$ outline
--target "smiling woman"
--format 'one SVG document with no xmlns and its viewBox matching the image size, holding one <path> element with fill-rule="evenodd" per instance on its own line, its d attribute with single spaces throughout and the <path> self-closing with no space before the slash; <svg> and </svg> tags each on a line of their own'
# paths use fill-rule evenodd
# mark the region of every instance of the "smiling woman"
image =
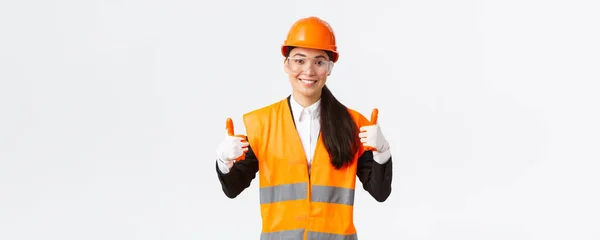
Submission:
<svg viewBox="0 0 600 240">
<path fill-rule="evenodd" d="M 333 66 L 333 61 L 329 60 L 331 53 L 322 50 L 298 47 L 290 47 L 285 54 L 287 56 L 292 56 L 286 58 L 285 72 L 287 73 L 290 78 L 290 82 L 294 90 L 294 93 L 298 94 L 307 99 L 297 100 L 305 104 L 312 102 L 314 103 L 320 96 L 320 91 L 325 85 L 327 77 L 330 73 Z"/>
<path fill-rule="evenodd" d="M 315 16 L 298 20 L 291 28 L 281 50 L 285 60 L 283 66 L 293 90 L 287 98 L 244 114 L 243 118 L 247 133 L 245 137 L 234 133 L 230 121 L 228 133 L 217 149 L 216 171 L 226 197 L 234 198 L 247 188 L 258 172 L 260 177 L 260 198 L 262 221 L 261 239 L 358 239 L 353 220 L 353 212 L 356 175 L 366 191 L 379 202 L 385 201 L 391 193 L 392 165 L 390 148 L 377 123 L 370 121 L 356 111 L 348 108 L 336 99 L 326 85 L 326 81 L 339 57 L 334 33 L 328 23 Z"/>
</svg>

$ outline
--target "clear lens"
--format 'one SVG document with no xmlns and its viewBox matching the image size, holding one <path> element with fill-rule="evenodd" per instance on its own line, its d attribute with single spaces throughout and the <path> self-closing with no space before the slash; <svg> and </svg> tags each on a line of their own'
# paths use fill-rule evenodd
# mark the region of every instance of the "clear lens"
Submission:
<svg viewBox="0 0 600 240">
<path fill-rule="evenodd" d="M 327 60 L 322 58 L 295 57 L 287 58 L 287 65 L 292 71 L 297 73 L 304 72 L 310 69 L 316 74 L 321 74 L 325 73 L 329 74 L 333 65 L 333 62 Z"/>
</svg>

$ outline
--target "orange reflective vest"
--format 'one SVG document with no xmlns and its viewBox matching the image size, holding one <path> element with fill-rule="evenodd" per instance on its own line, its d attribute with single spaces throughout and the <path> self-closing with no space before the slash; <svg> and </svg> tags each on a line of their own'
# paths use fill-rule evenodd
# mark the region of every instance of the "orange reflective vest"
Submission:
<svg viewBox="0 0 600 240">
<path fill-rule="evenodd" d="M 364 151 L 362 144 L 357 152 L 352 163 L 348 166 L 338 170 L 331 165 L 329 156 L 320 137 L 317 144 L 309 178 L 307 160 L 290 111 L 288 100 L 284 100 L 244 114 L 243 118 L 249 143 L 259 161 L 259 179 L 260 203 L 262 222 L 261 240 L 280 239 L 300 240 L 307 239 L 336 239 L 345 240 L 358 239 L 353 221 L 353 210 L 357 165 L 357 161 Z M 356 111 L 348 109 L 359 128 L 370 123 L 367 119 Z"/>
</svg>

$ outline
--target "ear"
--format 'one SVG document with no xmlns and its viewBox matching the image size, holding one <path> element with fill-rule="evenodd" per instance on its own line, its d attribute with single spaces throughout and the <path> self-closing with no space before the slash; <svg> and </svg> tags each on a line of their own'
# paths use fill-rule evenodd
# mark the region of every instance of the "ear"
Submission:
<svg viewBox="0 0 600 240">
<path fill-rule="evenodd" d="M 329 67 L 328 71 L 327 76 L 330 76 L 334 65 L 333 63 L 329 65 Z"/>
<path fill-rule="evenodd" d="M 287 74 L 289 74 L 289 70 L 285 61 L 285 59 L 283 63 L 284 72 Z"/>
</svg>

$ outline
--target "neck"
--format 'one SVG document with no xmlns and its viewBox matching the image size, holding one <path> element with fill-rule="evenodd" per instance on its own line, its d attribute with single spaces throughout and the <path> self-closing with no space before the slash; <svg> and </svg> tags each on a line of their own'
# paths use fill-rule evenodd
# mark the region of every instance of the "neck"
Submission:
<svg viewBox="0 0 600 240">
<path fill-rule="evenodd" d="M 320 99 L 321 95 L 322 94 L 320 94 L 313 96 L 306 96 L 296 93 L 295 92 L 292 96 L 296 102 L 302 106 L 303 107 L 307 107 L 312 105 L 318 101 Z"/>
</svg>

